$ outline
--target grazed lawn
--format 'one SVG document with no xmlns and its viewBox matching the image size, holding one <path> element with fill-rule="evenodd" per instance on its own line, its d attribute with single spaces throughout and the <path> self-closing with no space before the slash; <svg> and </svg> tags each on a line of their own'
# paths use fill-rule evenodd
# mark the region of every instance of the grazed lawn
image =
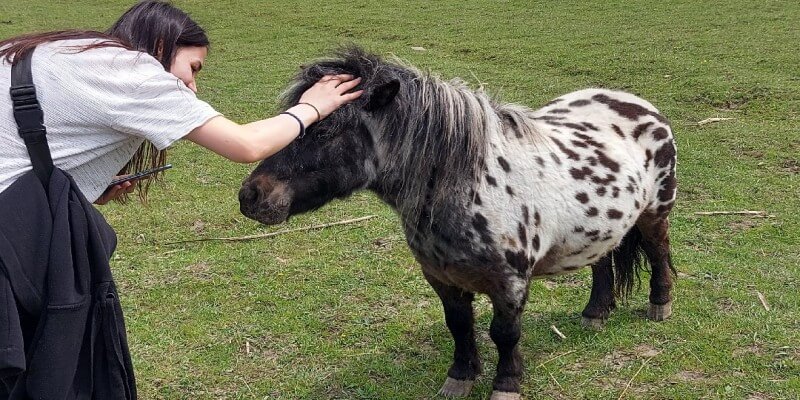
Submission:
<svg viewBox="0 0 800 400">
<path fill-rule="evenodd" d="M 298 66 L 341 43 L 353 41 L 384 55 L 394 54 L 423 69 L 481 84 L 506 100 L 537 107 L 563 93 L 591 85 L 628 90 L 647 98 L 672 120 L 679 147 L 679 200 L 672 219 L 673 260 L 680 271 L 673 318 L 661 324 L 643 319 L 647 296 L 643 290 L 615 313 L 602 333 L 581 329 L 578 315 L 589 295 L 589 271 L 533 285 L 523 324 L 522 350 L 526 359 L 525 398 L 643 398 L 797 399 L 800 394 L 800 55 L 800 4 L 795 1 L 750 2 L 650 1 L 374 1 L 355 6 L 352 1 L 177 1 L 208 29 L 214 45 L 200 79 L 201 96 L 234 120 L 247 121 L 276 112 L 276 98 Z M 113 265 L 123 299 L 142 399 L 425 399 L 434 397 L 449 365 L 452 347 L 437 297 L 424 281 L 406 247 L 395 214 L 373 196 L 362 193 L 279 227 L 263 227 L 239 215 L 236 191 L 251 167 L 231 164 L 188 143 L 175 146 L 165 186 L 156 189 L 148 206 L 135 204 L 102 207 L 121 238 Z M 130 2 L 6 0 L 0 4 L 0 38 L 31 30 L 79 27 L 107 28 Z M 363 223 L 248 242 L 164 245 L 175 240 L 255 234 L 366 215 L 378 216 Z M 488 397 L 496 354 L 486 332 L 491 315 L 488 300 L 478 301 L 479 344 L 488 370 L 470 399 Z M 764 210 L 770 217 L 696 216 L 696 211 Z M 734 119 L 701 126 L 694 123 L 711 116 Z M 557 325 L 568 338 L 560 342 L 547 327 Z M 757 292 L 766 295 L 769 311 L 758 301 Z"/>
</svg>

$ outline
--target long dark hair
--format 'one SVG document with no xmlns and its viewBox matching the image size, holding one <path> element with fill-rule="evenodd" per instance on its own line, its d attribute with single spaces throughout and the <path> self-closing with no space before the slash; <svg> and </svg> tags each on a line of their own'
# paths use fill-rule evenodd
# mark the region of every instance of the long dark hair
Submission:
<svg viewBox="0 0 800 400">
<path fill-rule="evenodd" d="M 111 36 L 122 40 L 136 50 L 148 53 L 158 59 L 167 71 L 169 70 L 178 48 L 186 46 L 208 47 L 210 43 L 204 30 L 183 11 L 166 2 L 160 1 L 142 1 L 132 7 L 121 16 L 106 33 Z"/>
<path fill-rule="evenodd" d="M 100 39 L 90 45 L 76 46 L 75 51 L 80 52 L 103 47 L 119 47 L 144 52 L 158 59 L 165 70 L 169 71 L 178 48 L 186 46 L 208 47 L 210 43 L 205 31 L 187 14 L 166 1 L 147 0 L 139 2 L 126 11 L 106 32 L 86 30 L 72 30 L 27 34 L 0 41 L 0 59 L 13 64 L 21 56 L 41 44 L 62 40 L 85 39 Z M 164 164 L 166 160 L 166 151 L 157 149 L 152 143 L 145 141 L 130 160 L 119 172 L 120 176 Z M 138 185 L 139 198 L 145 201 L 151 180 L 145 180 Z M 125 195 L 120 200 L 125 201 Z"/>
<path fill-rule="evenodd" d="M 142 1 L 129 9 L 118 19 L 106 33 L 123 41 L 133 49 L 147 53 L 159 60 L 165 70 L 169 71 L 178 48 L 186 46 L 208 47 L 210 43 L 205 31 L 185 12 L 164 1 Z M 132 173 L 165 164 L 166 160 L 166 150 L 158 150 L 152 143 L 145 141 L 136 152 L 130 161 L 120 170 L 120 175 Z M 140 199 L 144 201 L 152 180 L 145 180 L 138 185 L 138 192 Z M 128 196 L 123 196 L 120 200 L 124 202 Z M 160 174 L 156 174 L 155 179 L 160 178 Z"/>
</svg>

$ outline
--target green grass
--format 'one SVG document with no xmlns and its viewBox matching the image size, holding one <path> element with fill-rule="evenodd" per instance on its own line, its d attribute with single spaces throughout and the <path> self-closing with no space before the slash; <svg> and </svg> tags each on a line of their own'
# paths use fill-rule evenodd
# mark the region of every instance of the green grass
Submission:
<svg viewBox="0 0 800 400">
<path fill-rule="evenodd" d="M 526 360 L 524 391 L 526 398 L 645 398 L 797 399 L 800 394 L 800 21 L 800 4 L 795 1 L 562 1 L 369 1 L 252 1 L 177 1 L 208 29 L 214 46 L 200 79 L 201 97 L 232 119 L 247 122 L 276 112 L 276 98 L 298 66 L 342 43 L 356 42 L 384 55 L 393 54 L 446 77 L 462 77 L 477 87 L 481 83 L 505 100 L 536 106 L 566 92 L 592 85 L 629 90 L 649 100 L 671 119 L 679 148 L 679 199 L 672 220 L 673 259 L 681 274 L 675 290 L 674 317 L 658 324 L 642 318 L 648 295 L 643 290 L 612 315 L 604 332 L 581 329 L 578 315 L 589 295 L 589 271 L 533 285 L 523 321 L 522 351 Z M 278 227 L 263 227 L 239 215 L 236 191 L 251 167 L 233 164 L 185 142 L 173 147 L 166 185 L 154 189 L 150 204 L 101 207 L 121 238 L 112 264 L 121 294 L 142 399 L 433 399 L 450 363 L 452 347 L 437 297 L 425 283 L 406 246 L 395 214 L 372 195 L 361 193 Z M 0 38 L 32 30 L 78 27 L 106 28 L 130 2 L 8 0 L 0 3 Z M 374 214 L 368 222 L 241 243 L 163 244 L 178 240 L 255 234 Z M 487 299 L 477 302 L 479 342 L 487 370 L 470 399 L 488 397 L 496 354 L 486 332 L 492 314 Z M 700 217 L 694 211 L 765 210 L 770 218 L 731 216 Z M 693 124 L 710 116 L 735 119 L 701 127 Z M 568 338 L 560 342 L 547 327 L 557 325 Z M 764 310 L 755 292 L 764 293 L 772 310 Z"/>
</svg>

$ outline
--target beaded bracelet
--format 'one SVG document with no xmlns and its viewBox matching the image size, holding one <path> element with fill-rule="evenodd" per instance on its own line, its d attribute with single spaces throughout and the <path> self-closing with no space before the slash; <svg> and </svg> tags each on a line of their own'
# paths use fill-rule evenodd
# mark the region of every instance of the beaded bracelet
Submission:
<svg viewBox="0 0 800 400">
<path fill-rule="evenodd" d="M 288 112 L 282 112 L 279 114 L 283 114 L 288 115 L 292 117 L 299 123 L 300 127 L 300 132 L 298 136 L 298 138 L 302 138 L 305 134 L 305 126 L 301 120 L 301 119 L 292 113 Z"/>
</svg>

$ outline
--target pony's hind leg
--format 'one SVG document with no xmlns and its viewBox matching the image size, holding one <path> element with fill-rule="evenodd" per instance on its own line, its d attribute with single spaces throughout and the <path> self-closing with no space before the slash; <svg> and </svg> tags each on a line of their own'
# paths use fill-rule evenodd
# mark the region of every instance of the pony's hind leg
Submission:
<svg viewBox="0 0 800 400">
<path fill-rule="evenodd" d="M 460 397 L 469 395 L 476 378 L 482 371 L 481 363 L 476 345 L 474 333 L 474 317 L 472 304 L 474 297 L 473 293 L 464 291 L 456 287 L 444 284 L 431 275 L 424 273 L 426 279 L 441 299 L 444 310 L 446 323 L 454 340 L 455 346 L 453 363 L 448 372 L 445 382 L 438 394 L 448 397 Z"/>
<path fill-rule="evenodd" d="M 672 299 L 671 292 L 675 271 L 671 260 L 669 238 L 668 232 L 669 222 L 665 214 L 658 215 L 652 214 L 646 214 L 639 218 L 637 225 L 642 235 L 642 247 L 647 257 L 652 269 L 650 284 L 649 306 L 647 315 L 650 320 L 661 321 L 669 317 L 672 313 Z"/>
<path fill-rule="evenodd" d="M 602 329 L 606 320 L 612 311 L 616 308 L 616 304 L 613 290 L 614 278 L 611 255 L 609 253 L 592 265 L 592 287 L 589 301 L 582 313 L 582 317 L 581 322 L 583 326 L 595 329 Z"/>
</svg>

